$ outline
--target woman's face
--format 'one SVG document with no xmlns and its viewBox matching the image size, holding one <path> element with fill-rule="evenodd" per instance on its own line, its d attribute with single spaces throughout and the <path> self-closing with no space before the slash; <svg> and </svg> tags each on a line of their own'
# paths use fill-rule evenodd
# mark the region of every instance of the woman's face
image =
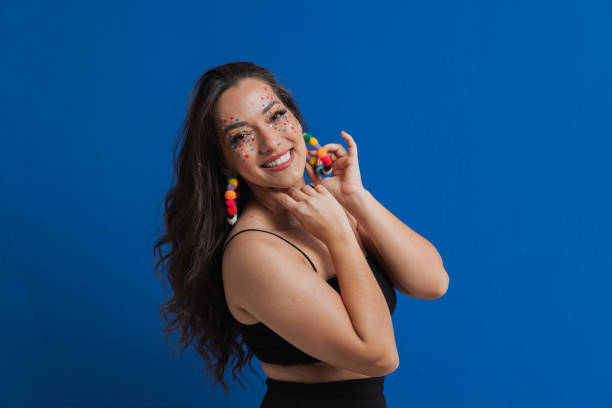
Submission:
<svg viewBox="0 0 612 408">
<path fill-rule="evenodd" d="M 267 83 L 259 79 L 248 78 L 240 81 L 237 85 L 226 90 L 218 100 L 216 108 L 216 118 L 221 147 L 226 160 L 234 171 L 252 184 L 264 187 L 288 188 L 303 179 L 307 153 L 300 123 L 291 112 L 280 100 Z M 272 168 L 265 165 L 274 162 Z"/>
</svg>

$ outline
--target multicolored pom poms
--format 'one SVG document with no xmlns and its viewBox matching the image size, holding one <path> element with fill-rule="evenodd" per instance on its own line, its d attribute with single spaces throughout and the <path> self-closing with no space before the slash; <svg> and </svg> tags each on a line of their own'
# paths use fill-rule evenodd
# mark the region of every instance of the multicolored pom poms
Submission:
<svg viewBox="0 0 612 408">
<path fill-rule="evenodd" d="M 328 155 L 327 150 L 318 143 L 317 139 L 308 133 L 304 133 L 303 136 L 306 143 L 311 145 L 317 150 L 316 157 L 309 154 L 307 159 L 317 173 L 325 175 L 329 175 L 332 171 L 332 158 Z M 317 166 L 317 163 L 320 159 L 321 165 Z"/>
<path fill-rule="evenodd" d="M 237 220 L 237 212 L 236 199 L 240 196 L 236 190 L 237 184 L 238 186 L 238 181 L 236 177 L 228 177 L 227 181 L 228 181 L 227 189 L 225 193 L 226 204 L 227 220 L 230 225 L 234 225 Z"/>
</svg>

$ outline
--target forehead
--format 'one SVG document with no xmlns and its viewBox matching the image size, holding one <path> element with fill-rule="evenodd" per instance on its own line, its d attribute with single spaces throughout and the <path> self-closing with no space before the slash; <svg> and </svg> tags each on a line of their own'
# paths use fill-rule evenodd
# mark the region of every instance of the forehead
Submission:
<svg viewBox="0 0 612 408">
<path fill-rule="evenodd" d="M 221 96 L 217 102 L 216 111 L 218 117 L 223 118 L 227 116 L 241 117 L 246 118 L 261 114 L 262 106 L 266 105 L 272 100 L 278 100 L 271 88 L 267 83 L 261 80 L 252 78 L 248 78 L 240 81 L 237 85 L 227 89 Z"/>
</svg>

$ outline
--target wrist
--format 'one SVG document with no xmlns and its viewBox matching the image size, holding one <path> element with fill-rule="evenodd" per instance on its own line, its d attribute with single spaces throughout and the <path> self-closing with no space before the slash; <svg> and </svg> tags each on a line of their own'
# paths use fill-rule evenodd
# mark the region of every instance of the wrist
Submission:
<svg viewBox="0 0 612 408">
<path fill-rule="evenodd" d="M 332 253 L 336 252 L 341 253 L 353 249 L 353 247 L 359 248 L 354 232 L 349 223 L 345 226 L 338 227 L 333 235 L 330 235 L 328 240 L 324 242 L 331 254 Z"/>
<path fill-rule="evenodd" d="M 324 242 L 328 247 L 335 244 L 339 242 L 344 242 L 348 238 L 355 235 L 348 220 L 348 218 L 344 217 L 345 222 L 341 222 L 334 224 L 333 229 L 328 235 L 328 239 Z"/>
<path fill-rule="evenodd" d="M 343 197 L 342 204 L 354 217 L 358 218 L 358 214 L 362 213 L 367 205 L 368 201 L 373 198 L 372 194 L 364 188 L 354 193 L 349 196 Z"/>
</svg>

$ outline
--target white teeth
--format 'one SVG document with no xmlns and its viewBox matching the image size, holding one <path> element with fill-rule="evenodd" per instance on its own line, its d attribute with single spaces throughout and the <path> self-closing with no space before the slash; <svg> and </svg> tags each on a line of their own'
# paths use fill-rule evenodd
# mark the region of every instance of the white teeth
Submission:
<svg viewBox="0 0 612 408">
<path fill-rule="evenodd" d="M 280 158 L 265 165 L 263 166 L 269 168 L 278 166 L 279 165 L 288 161 L 290 157 L 291 151 L 289 151 L 284 155 L 280 157 Z"/>
</svg>

